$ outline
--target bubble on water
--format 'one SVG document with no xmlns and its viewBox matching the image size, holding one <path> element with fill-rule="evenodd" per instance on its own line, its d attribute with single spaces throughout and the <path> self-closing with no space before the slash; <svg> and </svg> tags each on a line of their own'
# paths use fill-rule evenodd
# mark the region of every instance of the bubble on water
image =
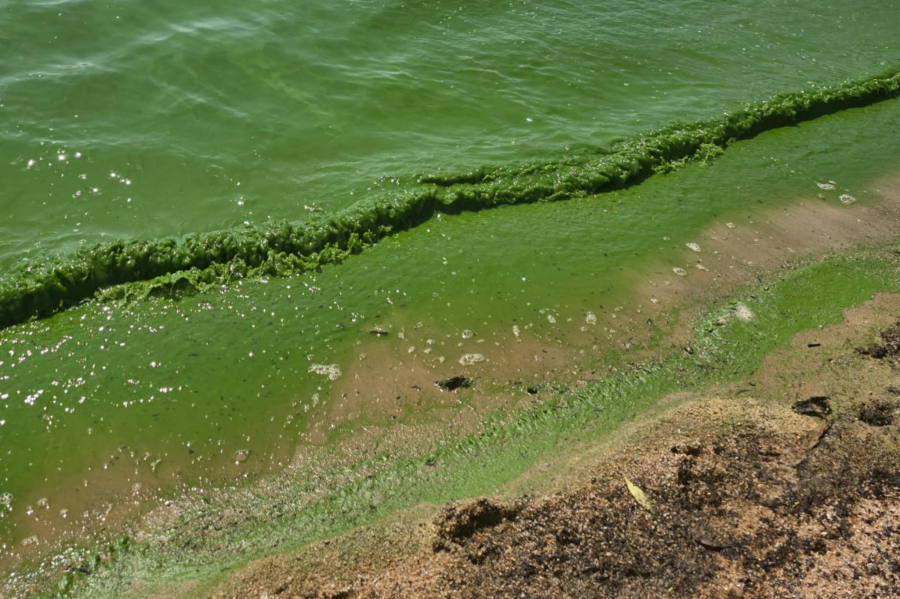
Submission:
<svg viewBox="0 0 900 599">
<path fill-rule="evenodd" d="M 27 168 L 32 168 L 35 164 L 35 160 L 33 159 L 29 159 L 27 163 Z"/>
<path fill-rule="evenodd" d="M 249 457 L 250 453 L 250 449 L 239 449 L 233 453 L 233 458 L 236 464 L 240 464 L 241 463 L 246 462 Z"/>
<path fill-rule="evenodd" d="M 308 370 L 311 373 L 320 374 L 318 375 L 327 376 L 331 381 L 336 380 L 340 377 L 342 373 L 338 365 L 334 364 L 327 365 L 317 364 L 311 364 Z"/>
<path fill-rule="evenodd" d="M 466 330 L 462 331 L 461 336 L 464 339 L 469 339 L 473 337 L 474 336 L 474 332 L 470 330 L 466 329 Z"/>
<path fill-rule="evenodd" d="M 68 158 L 67 157 L 65 154 L 61 153 L 57 156 L 58 161 L 64 161 Z"/>
<path fill-rule="evenodd" d="M 833 190 L 835 189 L 835 185 L 831 183 L 817 183 L 817 185 L 820 189 L 825 190 Z"/>
</svg>

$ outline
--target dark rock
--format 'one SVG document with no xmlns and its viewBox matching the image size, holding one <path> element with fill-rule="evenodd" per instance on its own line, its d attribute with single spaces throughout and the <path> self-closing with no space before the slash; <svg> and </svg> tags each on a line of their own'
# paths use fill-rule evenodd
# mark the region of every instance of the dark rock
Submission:
<svg viewBox="0 0 900 599">
<path fill-rule="evenodd" d="M 460 388 L 468 388 L 472 385 L 473 381 L 472 379 L 464 376 L 454 376 L 452 377 L 434 382 L 442 391 L 454 391 Z"/>
<path fill-rule="evenodd" d="M 815 396 L 808 399 L 798 401 L 793 404 L 792 409 L 798 414 L 815 417 L 822 418 L 832 413 L 827 396 Z"/>
<path fill-rule="evenodd" d="M 866 404 L 860 409 L 859 418 L 862 422 L 872 426 L 885 426 L 890 425 L 893 421 L 893 417 L 894 407 L 890 404 L 883 402 L 875 402 L 877 403 Z"/>
</svg>

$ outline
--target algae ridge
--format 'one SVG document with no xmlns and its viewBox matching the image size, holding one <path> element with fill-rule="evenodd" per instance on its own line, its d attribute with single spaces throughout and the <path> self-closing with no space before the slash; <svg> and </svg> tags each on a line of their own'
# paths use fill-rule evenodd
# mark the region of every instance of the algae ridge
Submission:
<svg viewBox="0 0 900 599">
<path fill-rule="evenodd" d="M 0 281 L 0 328 L 51 315 L 90 299 L 140 299 L 156 295 L 179 296 L 249 277 L 282 276 L 316 269 L 325 264 L 337 263 L 392 234 L 415 227 L 440 214 L 457 214 L 508 205 L 567 200 L 592 195 L 637 184 L 653 174 L 667 172 L 693 160 L 712 160 L 734 142 L 751 138 L 767 130 L 789 126 L 851 108 L 861 107 L 896 97 L 900 91 L 900 71 L 858 81 L 777 96 L 766 101 L 748 104 L 741 110 L 712 119 L 670 126 L 621 144 L 605 152 L 562 161 L 507 168 L 487 169 L 456 175 L 422 175 L 415 186 L 380 199 L 358 204 L 349 210 L 299 223 L 275 222 L 263 227 L 194 235 L 182 239 L 116 241 L 93 246 L 69 256 L 30 263 Z"/>
</svg>

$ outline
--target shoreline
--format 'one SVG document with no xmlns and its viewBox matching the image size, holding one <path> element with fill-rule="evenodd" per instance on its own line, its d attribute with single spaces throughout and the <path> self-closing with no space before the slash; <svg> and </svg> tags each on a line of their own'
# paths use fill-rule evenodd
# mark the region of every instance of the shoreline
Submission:
<svg viewBox="0 0 900 599">
<path fill-rule="evenodd" d="M 143 543 L 151 539 L 151 544 L 157 541 L 152 541 L 154 535 L 146 536 L 147 531 L 155 529 L 160 530 L 170 526 L 176 525 L 177 519 L 172 521 L 172 518 L 179 509 L 170 509 L 166 507 L 160 507 L 154 512 L 147 515 L 134 531 L 134 542 Z M 296 460 L 293 465 L 288 467 L 287 474 L 304 472 L 304 468 L 315 470 L 318 466 L 320 471 L 322 467 L 317 465 L 321 457 L 326 452 L 324 447 L 322 452 L 318 452 L 314 451 L 307 454 L 305 463 L 298 463 Z M 555 401 L 552 396 L 548 397 L 540 397 L 536 398 L 524 392 L 522 398 L 527 404 L 531 404 L 537 406 L 548 401 L 552 402 Z M 350 453 L 356 453 L 356 455 L 364 455 L 372 449 L 366 449 L 366 444 L 365 440 L 356 440 L 351 446 L 355 445 L 356 449 L 349 449 Z M 500 410 L 498 416 L 490 417 L 487 423 L 489 431 L 491 426 L 496 426 L 498 417 L 501 421 L 506 418 L 503 414 L 513 414 L 517 411 L 514 409 L 510 410 Z M 368 466 L 364 466 L 356 472 L 356 476 L 367 476 L 365 472 L 375 473 L 379 472 L 379 466 L 373 463 Z M 474 428 L 469 429 L 470 433 L 480 430 L 484 431 L 484 424 L 480 423 L 483 416 L 470 419 L 470 425 L 474 425 Z M 270 494 L 274 491 L 277 495 L 280 482 L 273 485 L 266 486 L 265 476 L 262 485 L 261 492 Z M 403 448 L 411 439 L 409 435 L 405 436 L 401 431 L 394 449 Z M 709 291 L 707 290 L 698 297 L 694 298 L 693 304 L 699 306 L 709 301 Z M 662 350 L 655 350 L 650 353 L 655 354 L 661 353 L 671 352 L 672 348 L 671 341 L 667 346 L 665 343 L 660 346 Z M 219 500 L 215 498 L 221 494 L 217 492 L 206 493 L 207 499 L 203 501 L 212 500 L 214 503 L 222 500 L 220 496 Z M 235 525 L 242 526 L 240 523 L 242 516 L 228 525 L 228 519 L 220 521 L 220 525 L 234 526 Z M 575 381 L 576 385 L 572 388 L 570 385 L 568 393 L 578 392 L 579 384 Z M 236 498 L 244 496 L 245 499 L 251 499 L 250 506 L 253 503 L 251 497 L 247 496 L 242 491 L 237 494 Z M 385 447 L 384 443 L 375 438 L 376 443 L 373 447 L 381 448 Z M 630 413 L 626 411 L 622 415 L 623 421 L 628 421 L 631 417 Z M 311 502 L 312 498 L 304 496 L 303 502 L 307 505 L 315 505 Z M 505 478 L 514 479 L 521 475 L 524 471 L 520 465 L 520 468 L 521 472 L 510 478 L 509 475 L 505 475 Z M 822 248 L 818 248 L 817 252 L 812 252 L 820 257 L 818 259 L 822 259 Z M 730 285 L 734 288 L 741 288 L 740 282 L 734 282 Z M 231 503 L 234 505 L 240 504 L 242 501 L 238 499 L 236 504 L 232 501 L 225 501 L 225 505 Z M 208 508 L 203 508 L 202 512 L 209 514 L 214 513 Z M 338 457 L 337 461 L 333 463 L 336 467 L 340 465 L 342 458 Z M 191 512 L 191 508 L 187 508 L 182 514 L 186 514 Z M 580 384 L 591 385 L 595 383 L 588 381 Z M 456 436 L 465 432 L 465 428 L 461 431 L 457 431 Z M 197 506 L 196 501 L 188 501 L 188 503 Z M 396 460 L 401 454 L 393 453 Z M 848 214 L 853 213 L 853 209 L 849 209 Z M 226 508 L 226 512 L 235 508 Z M 198 498 L 202 497 L 205 494 L 199 494 Z M 253 495 L 254 493 L 251 489 L 249 494 Z M 775 265 L 771 265 L 770 270 L 775 267 Z M 682 302 L 687 305 L 692 302 Z M 406 450 L 409 451 L 410 447 L 407 445 Z M 487 414 L 491 414 L 491 410 L 488 410 Z M 294 495 L 296 501 L 299 496 Z M 676 330 L 670 333 L 679 333 Z M 415 454 L 414 450 L 408 453 Z M 268 483 L 272 482 L 271 476 Z M 618 425 L 612 425 L 614 429 Z M 413 439 L 418 435 L 412 435 Z M 173 503 L 177 504 L 179 500 L 177 500 Z M 207 517 L 203 516 L 200 521 Z M 378 519 L 384 517 L 382 514 Z M 678 340 L 677 334 L 674 337 Z M 822 237 L 827 238 L 827 234 Z M 757 263 L 757 267 L 762 266 Z M 277 476 L 273 479 L 278 480 Z M 333 503 L 331 509 L 334 509 Z M 351 477 L 348 481 L 353 480 Z M 720 290 L 720 298 L 722 292 Z M 264 490 L 268 487 L 268 491 Z M 350 462 L 354 461 L 351 458 Z M 182 500 L 186 499 L 183 496 Z M 746 273 L 749 275 L 750 271 Z M 676 342 L 681 343 L 680 340 Z M 680 293 L 675 295 L 681 295 Z M 683 300 L 683 296 L 680 298 Z M 441 437 L 435 437 L 439 439 Z"/>
<path fill-rule="evenodd" d="M 540 468 L 553 471 L 548 491 L 523 495 L 521 485 L 492 496 L 420 508 L 332 540 L 319 541 L 290 556 L 262 559 L 232 574 L 202 596 L 229 599 L 251 595 L 288 597 L 517 597 L 536 591 L 547 597 L 598 596 L 780 597 L 788 586 L 802 597 L 889 596 L 900 590 L 900 576 L 892 559 L 899 545 L 888 532 L 900 513 L 898 414 L 900 389 L 895 363 L 900 332 L 900 294 L 880 294 L 858 307 L 846 310 L 843 322 L 795 334 L 789 344 L 770 355 L 751 377 L 679 397 L 665 396 L 658 405 L 601 442 L 569 448 Z M 854 349 L 885 340 L 895 349 L 875 359 Z M 629 493 L 625 478 L 634 480 L 643 495 Z"/>
</svg>

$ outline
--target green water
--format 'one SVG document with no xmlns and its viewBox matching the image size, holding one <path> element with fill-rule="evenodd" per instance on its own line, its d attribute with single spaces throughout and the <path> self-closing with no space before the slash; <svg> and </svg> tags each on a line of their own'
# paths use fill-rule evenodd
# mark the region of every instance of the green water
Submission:
<svg viewBox="0 0 900 599">
<path fill-rule="evenodd" d="M 454 3 L 217 2 L 25 3 L 0 1 L 0 267 L 6 277 L 46 257 L 67 256 L 84 245 L 116 238 L 154 240 L 282 220 L 296 222 L 363 203 L 414 183 L 417 175 L 574 158 L 671 122 L 713 118 L 778 93 L 868 77 L 900 65 L 897 3 L 702 2 Z M 869 182 L 900 167 L 900 104 L 890 101 L 770 132 L 735 146 L 710 166 L 694 166 L 628 190 L 557 204 L 518 206 L 433 220 L 320 273 L 238 283 L 177 301 L 94 304 L 0 332 L 0 492 L 12 495 L 0 527 L 0 546 L 64 522 L 60 509 L 98 509 L 140 481 L 145 487 L 201 482 L 279 466 L 313 420 L 328 418 L 315 396 L 328 397 L 330 382 L 308 370 L 311 364 L 350 364 L 356 345 L 375 322 L 425 323 L 408 341 L 421 349 L 426 338 L 437 339 L 450 364 L 456 364 L 455 335 L 468 327 L 490 341 L 520 322 L 533 335 L 554 337 L 547 313 L 561 323 L 613 308 L 629 291 L 633 272 L 649 261 L 679 263 L 677 248 L 713 220 L 755 205 L 783 202 L 819 192 L 816 181 L 834 180 L 864 203 Z M 51 508 L 38 512 L 42 529 L 22 513 L 46 496 Z M 234 464 L 234 451 L 251 449 L 247 463 Z"/>
</svg>

